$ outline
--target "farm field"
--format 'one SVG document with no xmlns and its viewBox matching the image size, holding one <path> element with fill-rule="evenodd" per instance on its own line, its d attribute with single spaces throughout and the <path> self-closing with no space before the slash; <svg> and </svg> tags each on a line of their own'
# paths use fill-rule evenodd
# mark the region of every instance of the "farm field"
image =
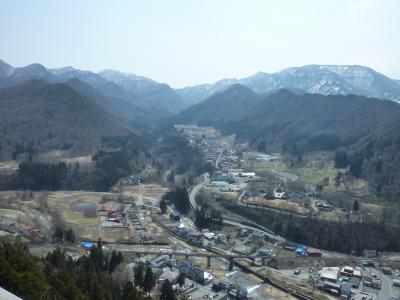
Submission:
<svg viewBox="0 0 400 300">
<path fill-rule="evenodd" d="M 278 153 L 272 154 L 273 159 L 269 160 L 261 160 L 251 159 L 249 162 L 249 168 L 255 170 L 255 172 L 261 176 L 266 176 L 271 175 L 279 178 L 284 181 L 297 181 L 314 185 L 321 184 L 328 177 L 328 183 L 324 185 L 324 190 L 332 192 L 339 191 L 350 191 L 357 195 L 362 195 L 369 194 L 368 185 L 365 180 L 357 179 L 347 180 L 338 185 L 335 184 L 335 179 L 339 171 L 340 173 L 346 173 L 347 169 L 336 169 L 334 166 L 333 157 L 333 153 L 329 152 L 315 152 L 309 154 L 303 155 L 300 162 L 293 158 L 291 159 L 285 157 Z"/>
<path fill-rule="evenodd" d="M 247 204 L 251 204 L 266 207 L 280 210 L 285 211 L 292 212 L 305 215 L 309 213 L 310 209 L 306 207 L 302 206 L 297 203 L 296 203 L 281 199 L 267 200 L 265 198 L 261 197 L 254 197 L 256 198 L 251 198 L 247 200 L 246 201 Z"/>
<path fill-rule="evenodd" d="M 142 199 L 143 203 L 136 203 L 141 204 L 157 206 L 161 198 L 169 189 L 158 184 L 140 184 L 140 188 L 142 195 Z M 129 186 L 123 186 L 120 191 L 122 196 L 127 197 L 131 197 L 134 199 L 138 199 L 139 195 L 139 185 L 131 185 Z"/>
</svg>

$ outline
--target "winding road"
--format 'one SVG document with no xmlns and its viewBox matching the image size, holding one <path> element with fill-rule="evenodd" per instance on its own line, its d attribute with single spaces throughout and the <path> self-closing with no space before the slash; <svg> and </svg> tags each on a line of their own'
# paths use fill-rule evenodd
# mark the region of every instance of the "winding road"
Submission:
<svg viewBox="0 0 400 300">
<path fill-rule="evenodd" d="M 208 172 L 203 174 L 198 177 L 202 177 L 202 181 L 193 187 L 190 192 L 189 197 L 190 203 L 192 208 L 195 210 L 199 207 L 198 206 L 195 199 L 197 194 L 199 190 L 210 182 L 209 176 Z"/>
</svg>

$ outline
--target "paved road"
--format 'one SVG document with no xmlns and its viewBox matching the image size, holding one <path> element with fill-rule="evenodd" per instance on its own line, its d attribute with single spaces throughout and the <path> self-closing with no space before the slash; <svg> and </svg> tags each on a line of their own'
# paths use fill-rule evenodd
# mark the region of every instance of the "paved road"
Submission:
<svg viewBox="0 0 400 300">
<path fill-rule="evenodd" d="M 379 270 L 374 268 L 368 268 L 369 273 L 373 273 L 377 275 L 382 281 L 382 286 L 381 290 L 377 290 L 370 287 L 368 287 L 362 286 L 361 290 L 370 294 L 375 294 L 376 296 L 376 300 L 383 300 L 390 299 L 391 296 L 397 297 L 396 290 L 395 291 L 396 287 L 393 291 L 393 296 L 392 293 L 392 277 L 384 274 Z"/>
<path fill-rule="evenodd" d="M 126 247 L 113 248 L 122 252 L 128 252 L 142 254 L 158 255 L 167 254 L 175 256 L 191 256 L 198 257 L 231 258 L 239 258 L 252 259 L 259 258 L 264 259 L 268 259 L 271 257 L 268 255 L 261 255 L 259 254 L 249 255 L 229 253 L 228 251 L 224 251 L 224 254 L 213 253 L 205 251 L 206 252 L 192 252 L 188 249 L 184 250 L 175 250 L 166 248 L 157 250 L 157 249 L 146 248 Z"/>
<path fill-rule="evenodd" d="M 224 150 L 221 150 L 219 155 L 215 163 L 216 170 L 217 169 L 218 169 L 219 160 L 221 159 L 222 155 Z"/>
<path fill-rule="evenodd" d="M 197 210 L 198 206 L 195 200 L 197 194 L 199 190 L 210 182 L 209 175 L 208 173 L 205 173 L 201 175 L 202 179 L 202 181 L 198 184 L 193 187 L 189 195 L 189 198 L 192 208 Z"/>
<path fill-rule="evenodd" d="M 247 229 L 254 231 L 261 231 L 271 239 L 276 241 L 283 242 L 287 240 L 284 238 L 266 231 L 261 229 L 246 225 L 242 224 L 242 223 L 229 220 L 225 219 L 227 217 L 223 217 L 223 223 L 229 225 Z"/>
<path fill-rule="evenodd" d="M 317 207 L 316 206 L 316 200 L 312 198 L 310 198 L 310 206 L 314 211 L 314 212 L 318 213 L 319 211 Z"/>
</svg>

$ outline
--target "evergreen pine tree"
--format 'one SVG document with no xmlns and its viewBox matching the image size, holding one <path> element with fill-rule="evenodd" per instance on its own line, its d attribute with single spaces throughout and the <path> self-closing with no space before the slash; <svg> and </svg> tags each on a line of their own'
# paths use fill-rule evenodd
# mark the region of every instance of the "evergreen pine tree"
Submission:
<svg viewBox="0 0 400 300">
<path fill-rule="evenodd" d="M 143 263 L 139 263 L 138 267 L 136 269 L 134 276 L 134 283 L 136 287 L 143 287 L 144 277 L 144 267 Z"/>
<path fill-rule="evenodd" d="M 150 296 L 150 293 L 154 287 L 155 285 L 155 278 L 152 272 L 151 267 L 148 266 L 146 270 L 146 271 L 143 283 L 143 289 L 144 293 L 148 293 Z"/>
<path fill-rule="evenodd" d="M 159 203 L 160 207 L 161 213 L 164 214 L 167 212 L 167 203 L 165 199 L 163 199 L 160 201 L 160 205 Z"/>
<path fill-rule="evenodd" d="M 165 280 L 161 288 L 160 298 L 158 299 L 163 300 L 176 300 L 177 298 L 171 284 L 168 279 L 166 280 Z"/>
<path fill-rule="evenodd" d="M 114 271 L 117 265 L 117 255 L 115 250 L 113 250 L 111 256 L 109 263 L 108 271 L 110 272 L 110 273 Z"/>
<path fill-rule="evenodd" d="M 359 204 L 358 200 L 354 200 L 353 205 L 353 212 L 355 212 L 359 210 Z"/>
<path fill-rule="evenodd" d="M 180 286 L 184 285 L 185 281 L 185 275 L 182 273 L 180 273 L 177 278 L 177 282 Z"/>
</svg>

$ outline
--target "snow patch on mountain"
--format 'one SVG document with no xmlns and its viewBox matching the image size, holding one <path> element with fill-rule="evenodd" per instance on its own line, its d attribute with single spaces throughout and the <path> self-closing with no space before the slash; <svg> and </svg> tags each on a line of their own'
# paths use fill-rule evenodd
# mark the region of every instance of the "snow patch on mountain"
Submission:
<svg viewBox="0 0 400 300">
<path fill-rule="evenodd" d="M 187 98 L 195 103 L 200 101 L 218 92 L 225 90 L 235 84 L 241 84 L 249 88 L 258 93 L 263 93 L 282 88 L 301 90 L 310 93 L 321 94 L 325 95 L 332 94 L 339 94 L 343 95 L 352 94 L 357 94 L 366 96 L 393 100 L 400 103 L 400 87 L 399 83 L 368 67 L 356 65 L 307 65 L 300 67 L 291 67 L 275 73 L 269 73 L 259 72 L 246 78 L 240 79 L 227 79 L 221 80 L 213 84 L 208 84 L 189 87 L 178 90 L 178 92 L 182 97 Z"/>
</svg>

